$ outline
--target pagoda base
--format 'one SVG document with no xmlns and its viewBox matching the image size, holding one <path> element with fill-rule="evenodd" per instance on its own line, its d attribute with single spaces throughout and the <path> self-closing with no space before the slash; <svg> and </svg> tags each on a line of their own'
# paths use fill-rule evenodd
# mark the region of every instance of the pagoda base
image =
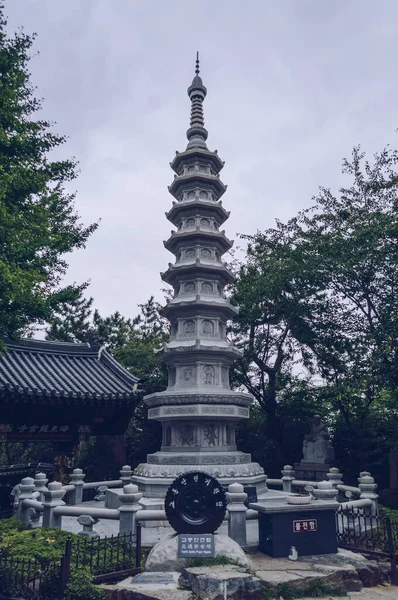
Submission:
<svg viewBox="0 0 398 600">
<path fill-rule="evenodd" d="M 250 462 L 250 455 L 239 452 L 227 453 L 221 457 L 219 453 L 196 453 L 174 456 L 169 453 L 159 452 L 153 455 L 148 456 L 149 460 L 156 457 L 158 461 L 139 464 L 135 470 L 132 480 L 138 486 L 144 497 L 163 498 L 166 494 L 168 488 L 175 478 L 189 471 L 201 471 L 213 476 L 225 487 L 233 483 L 238 482 L 245 486 L 256 486 L 257 495 L 267 493 L 266 476 L 259 464 Z"/>
</svg>

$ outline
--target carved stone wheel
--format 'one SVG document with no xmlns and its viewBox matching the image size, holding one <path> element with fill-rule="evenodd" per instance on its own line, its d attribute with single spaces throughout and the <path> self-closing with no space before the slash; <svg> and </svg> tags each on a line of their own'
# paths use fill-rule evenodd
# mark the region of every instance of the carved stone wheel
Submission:
<svg viewBox="0 0 398 600">
<path fill-rule="evenodd" d="M 220 483 L 214 477 L 199 471 L 192 471 L 184 474 L 175 479 L 168 489 L 165 499 L 165 510 L 169 523 L 177 533 L 188 533 L 195 534 L 212 533 L 218 529 L 222 522 L 226 513 L 227 501 L 225 493 Z"/>
</svg>

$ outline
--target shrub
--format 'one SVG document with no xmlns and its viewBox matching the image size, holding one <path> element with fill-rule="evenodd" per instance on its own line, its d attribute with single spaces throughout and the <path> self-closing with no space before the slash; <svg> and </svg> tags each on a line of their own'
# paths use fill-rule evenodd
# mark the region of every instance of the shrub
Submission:
<svg viewBox="0 0 398 600">
<path fill-rule="evenodd" d="M 70 576 L 69 581 L 62 600 L 103 600 L 105 597 L 105 592 L 100 588 L 92 584 L 92 576 L 89 568 L 87 567 L 77 569 L 73 569 Z"/>
<path fill-rule="evenodd" d="M 0 519 L 0 538 L 1 538 L 3 534 L 11 530 L 15 530 L 20 531 L 27 529 L 27 527 L 22 521 L 18 520 L 16 516 L 12 516 L 12 517 L 5 519 Z"/>
</svg>

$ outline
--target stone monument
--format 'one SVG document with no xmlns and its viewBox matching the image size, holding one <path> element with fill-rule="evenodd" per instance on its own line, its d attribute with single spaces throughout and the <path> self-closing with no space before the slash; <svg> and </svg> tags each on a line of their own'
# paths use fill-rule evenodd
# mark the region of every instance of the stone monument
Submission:
<svg viewBox="0 0 398 600">
<path fill-rule="evenodd" d="M 330 435 L 327 427 L 319 415 L 314 415 L 312 420 L 310 432 L 304 436 L 303 445 L 303 457 L 300 463 L 295 465 L 295 473 L 297 478 L 320 481 L 326 480 L 326 474 L 335 461 L 334 450 L 330 440 Z"/>
<path fill-rule="evenodd" d="M 199 60 L 197 59 L 195 76 L 188 90 L 191 106 L 190 126 L 187 132 L 188 144 L 185 151 L 177 152 L 170 166 L 176 173 L 168 190 L 175 199 L 166 217 L 177 228 L 163 245 L 175 256 L 175 260 L 162 275 L 162 279 L 173 287 L 173 297 L 163 309 L 163 315 L 171 322 L 171 339 L 158 351 L 168 370 L 168 386 L 166 391 L 146 396 L 145 402 L 148 407 L 148 417 L 162 422 L 163 433 L 161 451 L 147 456 L 147 462 L 138 466 L 132 478 L 146 497 L 164 497 L 168 487 L 174 478 L 187 471 L 200 470 L 214 476 L 225 486 L 235 482 L 257 487 L 257 494 L 267 491 L 264 470 L 256 463 L 251 462 L 251 456 L 236 450 L 235 429 L 238 422 L 249 417 L 249 409 L 252 399 L 248 393 L 230 390 L 229 369 L 234 360 L 240 356 L 240 351 L 228 340 L 226 332 L 227 321 L 237 313 L 237 308 L 231 305 L 224 293 L 224 287 L 235 279 L 222 257 L 233 245 L 220 228 L 229 216 L 220 199 L 226 190 L 219 174 L 224 165 L 216 151 L 210 151 L 206 144 L 208 133 L 204 126 L 203 104 L 207 91 L 199 74 Z"/>
</svg>

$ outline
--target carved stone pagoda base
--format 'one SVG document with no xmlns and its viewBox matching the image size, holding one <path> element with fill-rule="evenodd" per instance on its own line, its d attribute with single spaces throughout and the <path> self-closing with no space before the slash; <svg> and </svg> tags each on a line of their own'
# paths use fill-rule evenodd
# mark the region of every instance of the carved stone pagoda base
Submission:
<svg viewBox="0 0 398 600">
<path fill-rule="evenodd" d="M 158 462 L 141 463 L 135 470 L 133 480 L 145 497 L 164 498 L 168 488 L 175 478 L 188 471 L 199 470 L 217 478 L 224 487 L 232 483 L 238 482 L 245 486 L 256 486 L 258 496 L 267 492 L 266 477 L 262 468 L 256 463 L 250 462 L 250 455 L 238 452 L 230 453 L 221 457 L 215 453 L 211 454 L 187 454 L 174 456 L 169 453 L 159 452 L 153 455 L 149 455 L 148 459 L 156 458 Z M 236 462 L 231 462 L 231 459 L 236 459 Z"/>
</svg>

